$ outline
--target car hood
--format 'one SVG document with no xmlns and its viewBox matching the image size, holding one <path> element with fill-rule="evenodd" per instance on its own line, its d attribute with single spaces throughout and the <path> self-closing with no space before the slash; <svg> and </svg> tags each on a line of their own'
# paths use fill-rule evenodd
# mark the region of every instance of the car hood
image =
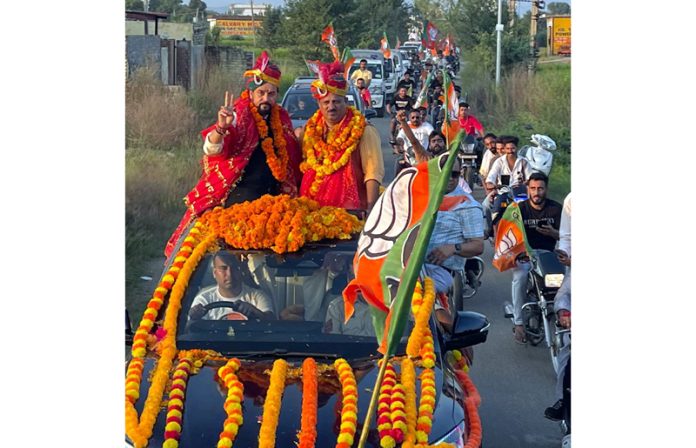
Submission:
<svg viewBox="0 0 696 448">
<path fill-rule="evenodd" d="M 180 444 L 182 448 L 193 447 L 216 446 L 226 415 L 223 406 L 227 391 L 216 379 L 217 366 L 205 365 L 197 374 L 190 377 L 186 389 Z M 269 375 L 263 372 L 272 368 L 272 359 L 257 360 L 252 364 L 246 360 L 237 375 L 244 384 L 243 424 L 240 428 L 233 446 L 246 447 L 257 447 L 263 404 L 269 382 Z M 319 380 L 319 404 L 317 416 L 317 447 L 335 446 L 340 422 L 340 383 L 333 373 L 325 373 Z M 453 394 L 459 395 L 459 386 L 453 386 L 451 376 L 447 375 L 447 386 L 443 384 L 443 370 L 436 366 L 437 396 L 430 441 L 434 442 L 450 431 L 465 418 L 459 399 L 452 399 Z M 276 448 L 295 448 L 300 425 L 302 394 L 302 384 L 300 379 L 289 379 L 284 390 L 276 437 Z M 359 392 L 358 405 L 360 422 L 364 421 L 378 371 L 376 361 L 363 361 L 358 363 L 350 362 L 355 369 Z M 166 408 L 162 408 L 158 415 L 148 447 L 160 448 L 163 444 Z M 155 359 L 147 358 L 141 389 L 141 397 L 136 406 L 140 415 L 150 384 L 147 379 L 155 364 Z M 376 416 L 373 417 L 367 446 L 379 448 L 379 441 L 376 429 Z M 301 368 L 301 359 L 289 359 L 290 367 Z M 443 386 L 448 392 L 443 394 Z"/>
</svg>

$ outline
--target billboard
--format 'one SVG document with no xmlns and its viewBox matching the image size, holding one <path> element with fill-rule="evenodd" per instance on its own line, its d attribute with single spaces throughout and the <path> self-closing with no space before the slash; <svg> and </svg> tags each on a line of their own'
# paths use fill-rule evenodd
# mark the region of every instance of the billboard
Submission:
<svg viewBox="0 0 696 448">
<path fill-rule="evenodd" d="M 552 53 L 554 55 L 571 55 L 571 20 L 570 16 L 558 16 L 552 18 L 551 32 L 550 34 Z"/>
<path fill-rule="evenodd" d="M 226 19 L 217 19 L 214 24 L 221 29 L 221 36 L 225 37 L 234 36 L 249 36 L 253 35 L 252 22 L 251 17 L 245 18 Z M 262 19 L 255 18 L 254 23 L 257 33 L 261 29 L 262 23 Z"/>
</svg>

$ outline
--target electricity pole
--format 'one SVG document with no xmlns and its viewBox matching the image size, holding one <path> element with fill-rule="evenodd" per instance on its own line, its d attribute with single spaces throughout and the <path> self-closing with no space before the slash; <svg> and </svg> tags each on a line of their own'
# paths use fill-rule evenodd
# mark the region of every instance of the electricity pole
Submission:
<svg viewBox="0 0 696 448">
<path fill-rule="evenodd" d="M 251 7 L 251 23 L 252 29 L 253 43 L 254 49 L 256 46 L 255 25 L 254 18 L 254 9 L 253 0 L 250 1 Z"/>
<path fill-rule="evenodd" d="M 546 3 L 542 0 L 532 0 L 531 5 L 530 35 L 529 63 L 528 64 L 528 75 L 533 75 L 536 69 L 536 62 L 538 55 L 536 42 L 538 19 L 540 15 L 539 12 L 539 8 L 544 8 Z"/>
<path fill-rule="evenodd" d="M 501 35 L 504 28 L 502 22 L 502 0 L 498 0 L 498 21 L 496 26 L 497 40 L 496 63 L 496 86 L 499 86 L 500 82 L 500 77 L 501 55 Z"/>
</svg>

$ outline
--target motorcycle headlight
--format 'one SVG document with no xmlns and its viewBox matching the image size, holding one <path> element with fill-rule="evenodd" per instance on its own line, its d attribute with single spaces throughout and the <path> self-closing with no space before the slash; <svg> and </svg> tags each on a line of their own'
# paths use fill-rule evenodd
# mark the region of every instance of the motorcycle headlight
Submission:
<svg viewBox="0 0 696 448">
<path fill-rule="evenodd" d="M 564 278 L 564 274 L 546 274 L 544 277 L 544 283 L 546 287 L 551 288 L 560 288 Z"/>
<path fill-rule="evenodd" d="M 436 441 L 433 445 L 437 445 L 443 443 L 447 443 L 452 445 L 457 448 L 462 448 L 465 446 L 464 441 L 465 427 L 465 423 L 466 422 L 462 421 L 454 428 L 444 436 Z"/>
</svg>

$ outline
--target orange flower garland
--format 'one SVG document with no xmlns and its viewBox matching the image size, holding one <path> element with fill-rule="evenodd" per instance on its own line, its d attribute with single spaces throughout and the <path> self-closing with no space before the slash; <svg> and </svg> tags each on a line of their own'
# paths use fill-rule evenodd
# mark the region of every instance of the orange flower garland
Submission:
<svg viewBox="0 0 696 448">
<path fill-rule="evenodd" d="M 396 383 L 396 374 L 391 363 L 387 363 L 386 369 L 382 383 L 380 387 L 377 412 L 378 414 L 377 427 L 380 438 L 380 446 L 383 448 L 395 448 L 396 441 L 392 434 L 391 404 L 392 398 L 392 390 Z"/>
<path fill-rule="evenodd" d="M 172 377 L 172 385 L 169 394 L 167 409 L 163 448 L 178 448 L 178 443 L 182 429 L 182 419 L 183 405 L 185 397 L 185 391 L 188 378 L 193 366 L 193 360 L 189 357 L 185 356 L 181 357 Z"/>
<path fill-rule="evenodd" d="M 231 448 L 234 441 L 237 435 L 239 427 L 243 424 L 243 414 L 242 407 L 244 386 L 237 378 L 236 373 L 241 365 L 240 361 L 236 358 L 232 358 L 222 367 L 218 371 L 218 377 L 222 379 L 225 385 L 228 389 L 226 400 L 224 404 L 224 408 L 227 414 L 227 418 L 224 422 L 223 427 L 223 431 L 220 433 L 217 448 Z"/>
<path fill-rule="evenodd" d="M 451 351 L 452 356 L 454 360 L 454 366 L 455 370 L 463 370 L 467 374 L 469 370 L 469 366 L 466 358 L 460 351 L 455 349 Z"/>
<path fill-rule="evenodd" d="M 286 361 L 282 359 L 278 359 L 274 361 L 270 379 L 270 383 L 265 400 L 261 427 L 259 431 L 259 441 L 258 448 L 272 448 L 275 446 L 276 432 L 280 410 L 282 396 L 285 386 L 285 382 L 288 365 Z"/>
<path fill-rule="evenodd" d="M 464 405 L 466 410 L 469 432 L 465 448 L 479 448 L 482 438 L 482 429 L 480 417 L 477 409 L 480 405 L 481 401 L 480 395 L 467 373 L 462 369 L 459 369 L 454 372 L 465 393 Z"/>
<path fill-rule="evenodd" d="M 337 207 L 322 207 L 315 201 L 305 197 L 291 198 L 287 195 L 272 196 L 265 195 L 255 201 L 236 204 L 226 209 L 218 207 L 205 213 L 200 220 L 209 227 L 211 232 L 220 236 L 232 247 L 243 249 L 271 249 L 277 253 L 295 252 L 306 243 L 327 238 L 349 239 L 352 233 L 358 233 L 362 228 L 363 223 L 356 217 Z"/>
<path fill-rule="evenodd" d="M 431 330 L 428 326 L 425 330 L 425 334 L 423 338 L 423 343 L 419 354 L 421 358 L 423 367 L 428 368 L 433 368 L 435 364 L 434 342 Z"/>
<path fill-rule="evenodd" d="M 433 280 L 429 277 L 426 277 L 424 282 L 425 286 L 425 292 L 422 298 L 422 303 L 418 298 L 418 289 L 414 294 L 414 300 L 412 303 L 412 308 L 415 318 L 415 324 L 409 337 L 407 345 L 407 352 L 408 356 L 414 358 L 418 356 L 426 339 L 426 335 L 431 333 L 428 324 L 433 307 L 435 298 L 435 288 Z"/>
<path fill-rule="evenodd" d="M 401 363 L 401 378 L 405 394 L 405 404 L 406 430 L 404 436 L 404 441 L 401 448 L 413 448 L 416 441 L 417 409 L 416 406 L 416 393 L 415 386 L 416 380 L 415 367 L 413 361 L 408 358 L 404 358 Z"/>
<path fill-rule="evenodd" d="M 418 413 L 416 438 L 419 445 L 427 445 L 429 434 L 432 428 L 432 421 L 435 404 L 436 387 L 435 378 L 435 374 L 433 370 L 428 368 L 423 370 L 420 376 L 421 386 L 421 398 Z"/>
<path fill-rule="evenodd" d="M 405 405 L 405 393 L 404 386 L 397 382 L 392 389 L 392 392 L 390 408 L 391 415 L 390 416 L 392 423 L 392 436 L 396 443 L 400 443 L 403 441 L 405 432 L 407 431 L 406 414 L 404 409 Z"/>
<path fill-rule="evenodd" d="M 303 386 L 302 399 L 301 429 L 298 435 L 299 441 L 298 448 L 314 448 L 317 436 L 317 431 L 316 427 L 317 423 L 318 389 L 317 364 L 313 358 L 307 358 L 303 361 L 302 368 L 302 382 Z"/>
<path fill-rule="evenodd" d="M 324 181 L 325 177 L 330 175 L 347 165 L 353 152 L 357 147 L 362 136 L 366 125 L 365 117 L 352 106 L 348 106 L 346 116 L 344 120 L 345 126 L 337 126 L 329 132 L 325 142 L 323 136 L 326 124 L 319 110 L 307 121 L 305 126 L 303 146 L 305 161 L 301 163 L 300 168 L 303 173 L 310 169 L 314 170 L 315 176 L 309 191 L 312 196 L 317 194 L 321 185 Z"/>
<path fill-rule="evenodd" d="M 259 113 L 257 107 L 249 100 L 249 109 L 255 121 L 261 143 L 261 146 L 266 156 L 267 163 L 275 179 L 281 182 L 285 180 L 287 176 L 287 170 L 289 158 L 286 147 L 286 143 L 280 117 L 280 106 L 276 104 L 271 108 L 271 127 L 273 131 L 273 137 L 269 137 L 269 131 L 268 126 L 265 120 Z"/>
<path fill-rule="evenodd" d="M 174 358 L 176 354 L 176 343 L 175 339 L 178 315 L 181 307 L 181 301 L 193 271 L 209 247 L 216 239 L 215 235 L 208 235 L 194 249 L 178 273 L 177 280 L 172 288 L 163 327 L 167 334 L 161 342 L 162 352 L 154 372 L 149 392 L 140 417 L 139 418 L 134 405 L 135 401 L 127 393 L 125 402 L 126 408 L 126 434 L 133 442 L 136 448 L 143 448 L 152 434 L 152 429 L 155 423 Z M 141 364 L 139 361 L 135 361 L 135 365 Z M 140 376 L 142 373 L 142 367 L 140 367 Z"/>
<path fill-rule="evenodd" d="M 340 431 L 337 440 L 336 448 L 349 448 L 353 445 L 357 424 L 357 415 L 358 411 L 357 404 L 358 399 L 357 388 L 357 384 L 352 369 L 345 359 L 341 358 L 334 361 L 334 366 L 342 386 L 342 403 L 340 423 Z"/>
</svg>

